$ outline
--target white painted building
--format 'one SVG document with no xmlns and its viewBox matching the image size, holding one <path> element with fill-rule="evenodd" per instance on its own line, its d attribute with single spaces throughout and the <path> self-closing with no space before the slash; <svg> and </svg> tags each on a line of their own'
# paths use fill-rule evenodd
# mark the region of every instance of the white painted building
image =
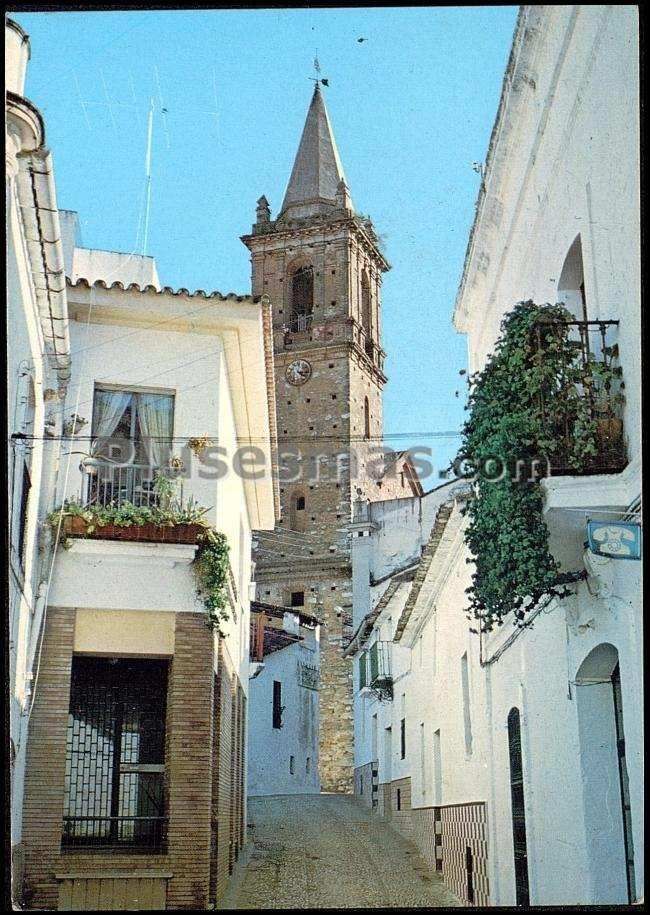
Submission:
<svg viewBox="0 0 650 915">
<path fill-rule="evenodd" d="M 302 611 L 278 608 L 256 602 L 253 606 L 255 623 L 251 636 L 251 677 L 249 685 L 249 729 L 248 796 L 314 794 L 321 792 L 318 769 L 320 661 L 320 623 L 315 617 Z"/>
<path fill-rule="evenodd" d="M 458 504 L 446 507 L 428 565 L 425 553 L 412 581 L 402 572 L 350 649 L 357 659 L 379 638 L 391 656 L 392 701 L 379 702 L 372 692 L 360 695 L 358 767 L 374 765 L 377 805 L 415 839 L 433 866 L 437 860 L 447 883 L 465 903 L 501 905 L 620 904 L 643 897 L 642 665 L 641 562 L 597 556 L 585 548 L 587 520 L 637 522 L 640 493 L 640 355 L 638 97 L 638 29 L 636 8 L 607 6 L 525 7 L 521 10 L 487 161 L 454 317 L 457 328 L 467 334 L 470 373 L 483 368 L 497 338 L 502 316 L 519 301 L 566 302 L 579 321 L 619 322 L 606 327 L 609 343 L 618 343 L 625 388 L 626 466 L 581 476 L 555 475 L 544 481 L 550 548 L 565 572 L 587 574 L 571 586 L 572 596 L 540 603 L 527 617 L 533 626 L 518 630 L 510 619 L 488 635 L 473 634 L 463 612 L 471 574 Z"/>
<path fill-rule="evenodd" d="M 72 502 L 91 511 L 104 507 L 129 513 L 162 504 L 154 479 L 172 465 L 177 511 L 201 505 L 203 521 L 226 537 L 229 552 L 224 582 L 225 617 L 213 631 L 204 603 L 205 589 L 197 575 L 203 561 L 201 537 L 181 524 L 167 529 L 137 522 L 129 527 L 74 531 L 56 551 L 46 610 L 45 635 L 36 686 L 25 795 L 26 892 L 46 907 L 95 890 L 94 866 L 100 859 L 117 896 L 127 905 L 142 905 L 136 881 L 146 872 L 153 896 L 144 907 L 182 907 L 201 899 L 203 908 L 220 898 L 246 837 L 246 758 L 252 531 L 274 526 L 279 494 L 271 473 L 272 357 L 268 334 L 269 303 L 248 297 L 162 288 L 152 259 L 68 246 L 66 267 L 70 277 L 80 265 L 91 266 L 96 278 L 67 279 L 72 363 L 66 411 L 65 459 L 57 488 L 57 506 Z M 128 691 L 140 676 L 147 685 L 122 699 L 136 719 L 111 726 L 102 739 L 130 741 L 120 760 L 119 792 L 102 753 L 84 740 L 83 721 L 110 721 L 113 690 Z M 48 803 L 56 804 L 51 831 L 39 825 L 36 810 L 47 819 Z M 74 214 L 65 213 L 67 239 L 78 239 Z M 113 785 L 110 805 L 102 787 L 107 780 Z M 49 771 L 47 796 L 43 795 L 45 766 Z M 135 870 L 124 875 L 125 855 Z M 115 687 L 113 667 L 124 670 Z M 142 287 L 134 277 L 152 280 Z"/>
<path fill-rule="evenodd" d="M 7 18 L 5 27 L 6 79 L 6 179 L 8 386 L 7 390 L 9 495 L 9 695 L 11 734 L 11 838 L 15 880 L 21 881 L 22 802 L 31 674 L 40 636 L 49 557 L 46 541 L 40 535 L 41 522 L 54 503 L 54 487 L 60 460 L 59 436 L 70 369 L 70 351 L 63 258 L 52 159 L 45 143 L 44 123 L 40 112 L 23 94 L 30 49 L 28 37 L 18 24 Z"/>
<path fill-rule="evenodd" d="M 8 62 L 7 166 L 10 461 L 11 475 L 11 641 L 12 823 L 15 904 L 44 909 L 90 907 L 99 895 L 110 908 L 210 908 L 222 899 L 245 839 L 252 530 L 273 529 L 279 508 L 279 490 L 273 475 L 275 412 L 269 300 L 162 287 L 153 258 L 81 247 L 76 213 L 57 210 L 50 156 L 44 146 L 42 118 L 22 94 L 29 45 L 20 27 L 10 22 L 6 31 Z M 223 616 L 213 628 L 208 617 L 205 568 L 221 578 L 213 593 L 223 596 Z M 203 524 L 224 537 L 229 551 L 223 566 L 210 566 Z M 171 521 L 160 525 L 141 514 L 167 505 Z M 62 505 L 69 512 L 57 528 L 46 515 Z M 166 474 L 173 492 L 165 494 L 156 478 Z M 115 523 L 96 522 L 109 511 Z"/>
</svg>

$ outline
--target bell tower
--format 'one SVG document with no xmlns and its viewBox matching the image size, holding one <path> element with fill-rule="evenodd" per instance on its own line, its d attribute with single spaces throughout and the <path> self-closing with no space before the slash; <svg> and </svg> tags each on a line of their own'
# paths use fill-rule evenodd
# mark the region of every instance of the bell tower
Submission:
<svg viewBox="0 0 650 915">
<path fill-rule="evenodd" d="M 241 239 L 251 252 L 253 295 L 268 295 L 272 305 L 280 485 L 281 519 L 274 532 L 259 532 L 256 557 L 257 600 L 275 605 L 300 607 L 322 619 L 319 743 L 319 771 L 323 790 L 352 792 L 353 776 L 352 670 L 341 651 L 351 627 L 352 601 L 350 553 L 347 528 L 351 520 L 352 503 L 360 493 L 367 499 L 386 498 L 366 472 L 372 448 L 382 444 L 383 351 L 380 344 L 382 275 L 389 268 L 370 220 L 355 213 L 320 87 L 317 81 L 280 213 L 273 220 L 266 196 L 259 199 L 252 231 Z"/>
</svg>

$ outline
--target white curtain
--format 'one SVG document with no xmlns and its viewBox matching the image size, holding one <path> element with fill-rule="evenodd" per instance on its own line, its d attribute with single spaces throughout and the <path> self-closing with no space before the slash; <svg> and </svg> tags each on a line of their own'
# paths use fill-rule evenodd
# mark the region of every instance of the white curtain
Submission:
<svg viewBox="0 0 650 915">
<path fill-rule="evenodd" d="M 96 390 L 94 399 L 93 422 L 93 451 L 106 453 L 103 447 L 105 440 L 111 437 L 118 425 L 125 411 L 131 402 L 132 396 L 131 392 Z"/>
<path fill-rule="evenodd" d="M 142 394 L 136 394 L 137 411 L 143 442 L 154 467 L 163 467 L 169 459 L 172 433 L 172 397 L 168 395 Z"/>
</svg>

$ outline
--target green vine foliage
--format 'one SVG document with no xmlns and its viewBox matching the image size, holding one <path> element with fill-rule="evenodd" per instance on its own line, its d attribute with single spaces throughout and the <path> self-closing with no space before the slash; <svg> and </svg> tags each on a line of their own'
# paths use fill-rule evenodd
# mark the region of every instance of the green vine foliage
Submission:
<svg viewBox="0 0 650 915">
<path fill-rule="evenodd" d="M 202 598 L 211 627 L 217 629 L 222 637 L 221 623 L 229 618 L 228 601 L 229 547 L 226 536 L 221 532 L 208 528 L 202 538 L 195 563 L 199 586 L 199 594 Z"/>
<path fill-rule="evenodd" d="M 553 464 L 562 460 L 573 474 L 587 471 L 599 448 L 599 417 L 620 401 L 620 371 L 584 356 L 565 323 L 574 319 L 562 305 L 538 305 L 530 301 L 520 303 L 503 319 L 500 337 L 484 369 L 469 379 L 468 417 L 458 458 L 474 481 L 473 493 L 464 510 L 469 517 L 465 538 L 473 557 L 474 571 L 470 588 L 468 616 L 478 621 L 482 631 L 489 631 L 513 610 L 516 624 L 524 625 L 526 611 L 546 595 L 566 596 L 566 589 L 559 584 L 560 568 L 548 548 L 549 533 L 543 517 L 544 497 L 537 470 L 540 457 Z"/>
</svg>

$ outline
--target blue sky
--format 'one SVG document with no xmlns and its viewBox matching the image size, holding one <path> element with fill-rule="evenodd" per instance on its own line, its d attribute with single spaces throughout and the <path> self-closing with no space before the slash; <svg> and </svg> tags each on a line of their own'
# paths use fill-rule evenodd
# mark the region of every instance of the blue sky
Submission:
<svg viewBox="0 0 650 915">
<path fill-rule="evenodd" d="M 330 88 L 323 89 L 355 207 L 372 217 L 393 267 L 383 285 L 383 344 L 388 353 L 384 421 L 389 443 L 398 448 L 422 442 L 434 448 L 438 468 L 454 454 L 458 440 L 425 438 L 424 433 L 459 429 L 464 416 L 459 370 L 466 365 L 466 340 L 455 332 L 450 321 L 480 180 L 471 163 L 485 158 L 516 18 L 517 7 L 420 8 L 19 13 L 13 17 L 30 33 L 32 51 L 26 92 L 45 115 L 48 147 L 53 151 L 59 206 L 79 211 L 84 246 L 129 251 L 135 247 L 144 186 L 147 120 L 150 97 L 155 101 L 149 253 L 156 256 L 161 281 L 166 285 L 246 293 L 250 288 L 248 253 L 239 240 L 253 222 L 256 199 L 265 192 L 276 215 L 288 179 L 312 91 L 312 64 L 316 49 Z"/>
</svg>

